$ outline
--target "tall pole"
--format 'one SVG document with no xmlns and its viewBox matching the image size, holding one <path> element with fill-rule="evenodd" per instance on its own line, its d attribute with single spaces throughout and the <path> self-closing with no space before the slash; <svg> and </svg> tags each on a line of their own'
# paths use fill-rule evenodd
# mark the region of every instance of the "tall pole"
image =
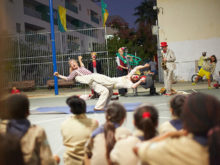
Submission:
<svg viewBox="0 0 220 165">
<path fill-rule="evenodd" d="M 53 8 L 53 0 L 49 0 L 50 16 L 50 21 L 51 31 L 51 35 L 52 51 L 53 67 L 53 71 L 56 72 L 57 72 L 56 57 L 56 52 L 55 41 L 54 26 Z M 54 77 L 54 81 L 55 95 L 58 95 L 58 79 L 55 75 Z"/>
<path fill-rule="evenodd" d="M 161 64 L 162 62 L 162 58 L 160 50 L 160 46 L 159 35 L 159 31 L 158 20 L 156 20 L 157 32 L 157 48 L 158 62 L 158 70 L 159 82 L 162 83 L 163 81 L 163 72 Z"/>
</svg>

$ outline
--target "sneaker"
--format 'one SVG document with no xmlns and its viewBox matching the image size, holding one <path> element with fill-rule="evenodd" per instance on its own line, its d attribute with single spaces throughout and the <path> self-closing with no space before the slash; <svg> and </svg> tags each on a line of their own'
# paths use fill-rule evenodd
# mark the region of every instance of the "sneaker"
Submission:
<svg viewBox="0 0 220 165">
<path fill-rule="evenodd" d="M 192 85 L 196 85 L 196 83 L 192 83 Z"/>
<path fill-rule="evenodd" d="M 209 86 L 208 89 L 212 89 L 213 88 Z"/>
</svg>

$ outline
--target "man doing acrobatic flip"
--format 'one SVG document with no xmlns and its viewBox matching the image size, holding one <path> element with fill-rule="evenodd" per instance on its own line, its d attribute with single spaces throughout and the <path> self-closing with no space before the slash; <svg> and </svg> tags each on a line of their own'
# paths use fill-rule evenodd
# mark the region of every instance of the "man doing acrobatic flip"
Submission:
<svg viewBox="0 0 220 165">
<path fill-rule="evenodd" d="M 75 80 L 80 83 L 89 85 L 92 89 L 100 95 L 100 96 L 97 103 L 96 104 L 94 109 L 95 111 L 102 110 L 105 108 L 111 99 L 112 93 L 113 93 L 113 89 L 126 88 L 135 88 L 143 82 L 145 81 L 145 78 L 140 79 L 140 76 L 135 75 L 135 72 L 140 69 L 144 68 L 146 66 L 138 66 L 133 69 L 129 74 L 125 76 L 112 78 L 101 74 L 96 73 L 92 73 L 83 66 L 85 65 L 81 65 L 82 63 L 82 57 L 80 56 L 78 57 L 81 66 L 80 68 L 75 60 L 70 60 L 70 66 L 71 66 L 73 70 L 68 77 L 61 75 L 57 72 L 54 73 L 54 75 L 60 78 L 67 80 Z"/>
</svg>

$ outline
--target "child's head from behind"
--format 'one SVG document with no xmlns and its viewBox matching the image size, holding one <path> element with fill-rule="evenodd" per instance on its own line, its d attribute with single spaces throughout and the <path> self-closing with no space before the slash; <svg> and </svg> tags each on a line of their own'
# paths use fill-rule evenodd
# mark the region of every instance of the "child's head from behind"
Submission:
<svg viewBox="0 0 220 165">
<path fill-rule="evenodd" d="M 220 145 L 219 141 L 220 137 L 220 101 L 213 96 L 201 93 L 194 93 L 190 95 L 186 98 L 186 99 L 181 117 L 183 124 L 184 128 L 189 132 L 193 133 L 195 136 L 199 136 L 204 138 L 207 139 L 209 147 L 210 160 L 210 164 L 215 164 L 215 162 L 219 162 L 220 160 Z"/>
<path fill-rule="evenodd" d="M 114 146 L 116 142 L 115 135 L 115 130 L 118 124 L 120 126 L 123 122 L 126 116 L 126 111 L 123 105 L 117 102 L 113 102 L 107 106 L 107 108 L 105 112 L 106 119 L 106 123 L 104 125 L 104 134 L 106 145 L 106 157 L 109 162 L 110 160 L 110 153 Z"/>
<path fill-rule="evenodd" d="M 122 124 L 124 120 L 126 117 L 126 111 L 123 105 L 117 102 L 114 102 L 110 104 L 107 107 L 107 108 L 105 112 L 106 120 L 113 123 Z"/>
<path fill-rule="evenodd" d="M 70 107 L 70 111 L 74 114 L 78 115 L 81 114 L 86 113 L 86 102 L 82 99 L 77 96 L 69 96 L 71 97 L 67 98 L 66 102 L 69 107 Z"/>
<path fill-rule="evenodd" d="M 185 129 L 192 133 L 196 135 L 202 135 L 206 136 L 209 130 L 216 125 L 220 124 L 220 119 L 219 121 L 220 115 L 220 110 L 219 112 L 220 106 L 220 102 L 214 97 L 213 96 L 201 93 L 193 93 L 188 96 L 185 101 L 182 114 L 181 117 L 183 121 Z"/>
<path fill-rule="evenodd" d="M 22 119 L 26 118 L 29 114 L 29 100 L 26 95 L 20 94 L 16 94 L 14 95 L 10 95 L 5 101 L 6 109 L 9 116 L 9 118 L 14 119 Z"/>
<path fill-rule="evenodd" d="M 177 95 L 173 97 L 170 102 L 170 106 L 172 115 L 178 118 L 180 118 L 183 108 L 183 107 L 186 97 L 185 95 Z"/>
<path fill-rule="evenodd" d="M 158 113 L 157 109 L 153 106 L 146 104 L 142 104 L 144 105 L 141 105 L 135 110 L 134 115 L 134 123 L 136 127 L 144 132 L 144 138 L 145 140 L 149 139 L 153 137 L 157 134 L 156 128 L 158 124 Z"/>
</svg>

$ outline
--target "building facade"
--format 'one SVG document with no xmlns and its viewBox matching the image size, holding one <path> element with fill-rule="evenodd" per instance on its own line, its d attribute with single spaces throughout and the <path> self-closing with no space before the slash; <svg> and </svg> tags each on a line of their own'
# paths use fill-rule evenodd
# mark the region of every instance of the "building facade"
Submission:
<svg viewBox="0 0 220 165">
<path fill-rule="evenodd" d="M 220 7 L 220 1 L 218 0 L 179 0 L 157 0 L 158 15 L 159 33 L 159 37 L 160 41 L 167 41 L 170 48 L 174 50 L 177 60 L 177 64 L 176 75 L 179 80 L 183 80 L 187 81 L 191 79 L 191 75 L 195 73 L 196 69 L 195 61 L 199 59 L 202 54 L 202 52 L 206 51 L 208 56 L 215 54 L 219 60 L 220 58 Z M 219 61 L 216 66 L 216 74 L 220 69 Z"/>
<path fill-rule="evenodd" d="M 50 27 L 49 4 L 49 0 L 5 0 L 5 7 L 8 17 L 8 22 L 10 26 L 6 29 L 3 30 L 8 32 L 6 33 L 13 34 L 21 33 L 40 32 L 46 32 L 50 31 Z M 58 29 L 57 22 L 57 11 L 59 4 L 67 9 L 66 15 L 67 21 L 67 29 L 70 30 L 83 29 L 87 28 L 102 27 L 102 16 L 101 7 L 91 0 L 53 0 L 54 17 L 55 31 L 59 30 Z"/>
</svg>

